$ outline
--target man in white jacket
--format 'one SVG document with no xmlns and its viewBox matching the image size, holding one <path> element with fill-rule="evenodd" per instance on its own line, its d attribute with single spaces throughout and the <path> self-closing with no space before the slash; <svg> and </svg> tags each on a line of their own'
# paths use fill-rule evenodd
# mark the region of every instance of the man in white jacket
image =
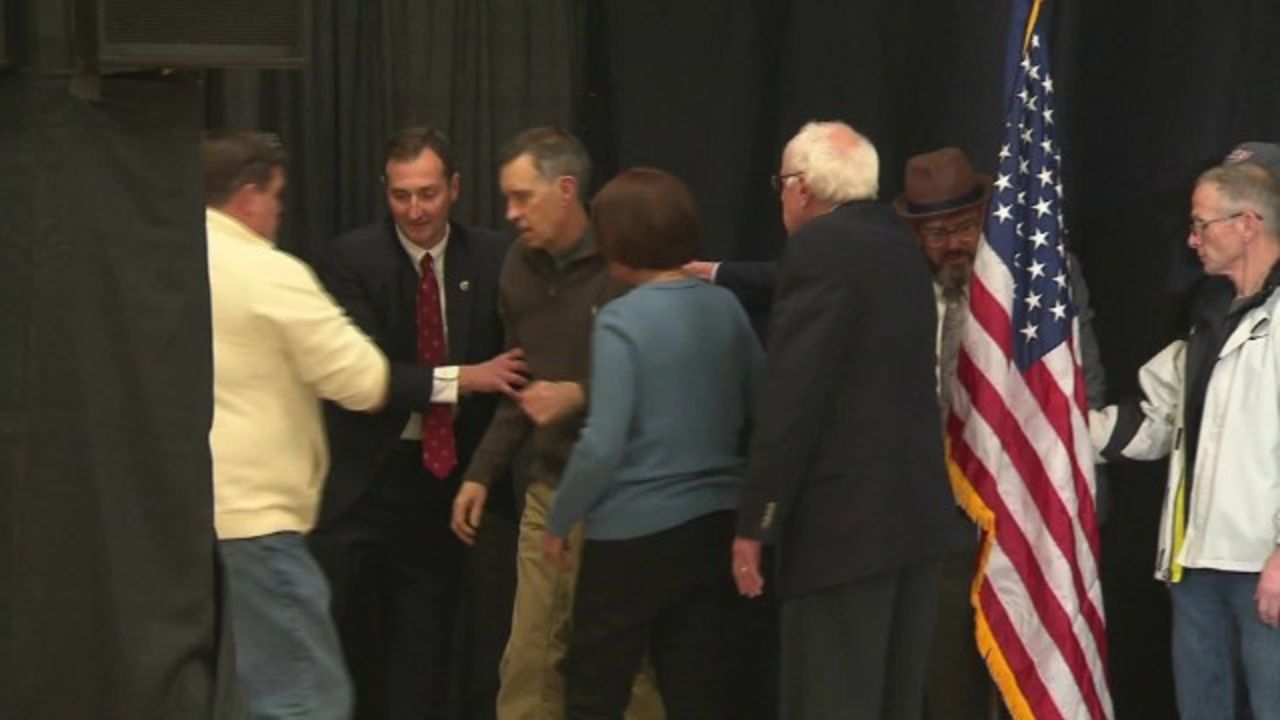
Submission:
<svg viewBox="0 0 1280 720">
<path fill-rule="evenodd" d="M 1139 403 L 1109 407 L 1091 414 L 1093 443 L 1105 458 L 1154 459 L 1170 455 L 1168 482 L 1160 531 L 1156 576 L 1169 584 L 1173 619 L 1172 649 L 1178 708 L 1182 720 L 1242 718 L 1246 701 L 1254 718 L 1280 718 L 1280 263 L 1280 185 L 1270 163 L 1280 166 L 1280 148 L 1251 142 L 1252 151 L 1229 155 L 1228 162 L 1199 176 L 1192 197 L 1188 243 L 1213 278 L 1197 301 L 1189 337 L 1172 343 L 1141 368 L 1139 380 L 1146 399 Z M 1247 687 L 1247 699 L 1239 698 L 1238 687 Z"/>
<path fill-rule="evenodd" d="M 304 263 L 274 247 L 285 177 L 283 152 L 264 134 L 239 131 L 210 132 L 202 144 L 212 316 L 214 376 L 214 414 L 211 434 L 215 519 L 220 554 L 225 564 L 239 679 L 251 718 L 347 719 L 351 713 L 351 687 L 329 611 L 329 591 L 321 571 L 307 551 L 303 535 L 313 527 L 329 457 L 319 405 L 322 397 L 354 410 L 375 410 L 383 404 L 387 392 L 388 363 L 376 346 L 353 325 Z"/>
</svg>

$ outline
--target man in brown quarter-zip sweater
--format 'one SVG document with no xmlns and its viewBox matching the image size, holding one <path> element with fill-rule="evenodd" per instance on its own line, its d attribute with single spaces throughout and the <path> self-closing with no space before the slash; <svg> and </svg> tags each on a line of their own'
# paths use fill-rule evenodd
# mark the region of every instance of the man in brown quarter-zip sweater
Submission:
<svg viewBox="0 0 1280 720">
<path fill-rule="evenodd" d="M 581 193 L 589 181 L 590 161 L 579 141 L 558 129 L 536 128 L 521 133 L 503 150 L 500 184 L 507 203 L 507 216 L 519 236 L 507 255 L 498 286 L 507 347 L 522 347 L 531 377 L 528 386 L 515 397 L 503 398 L 472 460 L 454 502 L 452 527 L 464 542 L 473 544 L 491 482 L 511 460 L 519 446 L 532 434 L 533 451 L 531 479 L 521 519 L 517 563 L 517 587 L 511 633 L 500 667 L 501 686 L 497 703 L 498 720 L 541 720 L 564 717 L 563 678 L 559 667 L 567 649 L 574 577 L 555 568 L 540 551 L 546 515 L 559 479 L 584 419 L 586 381 L 589 375 L 591 328 L 597 308 L 625 291 L 625 286 L 610 277 L 607 264 L 594 245 Z M 627 718 L 648 720 L 664 716 L 650 677 L 640 677 Z M 568 544 L 574 554 L 581 548 L 579 528 Z"/>
</svg>

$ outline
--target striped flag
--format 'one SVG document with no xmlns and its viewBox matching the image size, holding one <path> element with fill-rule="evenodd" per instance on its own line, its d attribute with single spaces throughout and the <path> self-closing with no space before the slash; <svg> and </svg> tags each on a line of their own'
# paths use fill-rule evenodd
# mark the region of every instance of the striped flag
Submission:
<svg viewBox="0 0 1280 720">
<path fill-rule="evenodd" d="M 1093 452 L 1089 443 L 1076 320 L 1067 273 L 1060 150 L 1054 137 L 1054 90 L 1046 35 L 1040 31 L 1040 0 L 1015 0 L 1027 22 L 1014 24 L 1010 46 L 1016 55 L 997 173 L 971 283 L 969 311 L 946 428 L 952 484 L 964 508 L 982 529 L 983 547 L 971 594 L 977 617 L 977 643 L 1014 718 L 1110 718 L 1114 714 L 1107 680 L 1105 623 L 1099 575 L 1099 542 L 1094 503 Z"/>
</svg>

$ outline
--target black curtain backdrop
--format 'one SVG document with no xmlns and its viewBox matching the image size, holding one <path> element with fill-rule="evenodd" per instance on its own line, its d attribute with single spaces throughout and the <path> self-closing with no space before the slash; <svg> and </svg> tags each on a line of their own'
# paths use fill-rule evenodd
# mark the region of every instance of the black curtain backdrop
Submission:
<svg viewBox="0 0 1280 720">
<path fill-rule="evenodd" d="M 856 2 L 840 0 L 760 0 L 689 3 L 667 0 L 642 3 L 608 0 L 594 5 L 602 33 L 590 41 L 592 63 L 609 69 L 589 87 L 599 107 L 588 123 L 611 129 L 597 134 L 596 150 L 611 171 L 638 164 L 658 165 L 685 178 L 697 192 L 704 223 L 704 252 L 713 258 L 771 258 L 777 255 L 783 236 L 777 199 L 768 186 L 768 175 L 777 170 L 782 145 L 806 121 L 818 118 L 846 120 L 872 139 L 881 155 L 881 199 L 892 199 L 901 189 L 901 167 L 909 155 L 946 144 L 961 146 L 984 166 L 995 160 L 1008 3 L 959 2 L 955 0 Z"/>
</svg>

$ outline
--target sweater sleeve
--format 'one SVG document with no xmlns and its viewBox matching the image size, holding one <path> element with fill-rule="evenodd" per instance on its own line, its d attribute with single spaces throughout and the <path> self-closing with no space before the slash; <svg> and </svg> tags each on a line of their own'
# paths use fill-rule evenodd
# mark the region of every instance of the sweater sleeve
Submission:
<svg viewBox="0 0 1280 720">
<path fill-rule="evenodd" d="M 555 536 L 565 538 L 574 524 L 584 519 L 609 489 L 625 449 L 634 408 L 637 379 L 635 348 L 626 336 L 624 325 L 614 318 L 615 314 L 606 310 L 599 316 L 593 336 L 593 355 L 589 409 L 586 424 L 569 460 L 547 519 L 548 531 Z"/>
<path fill-rule="evenodd" d="M 488 487 L 508 467 L 517 450 L 532 431 L 531 422 L 516 402 L 505 396 L 500 396 L 492 419 L 474 453 L 464 476 L 465 480 L 479 483 Z M 504 326 L 504 349 L 509 350 L 520 345 L 506 298 L 503 293 L 499 298 L 499 310 Z"/>
<path fill-rule="evenodd" d="M 389 367 L 385 356 L 367 336 L 358 329 L 329 294 L 324 291 L 313 273 L 302 262 L 283 256 L 272 280 L 255 290 L 255 312 L 273 323 L 282 337 L 285 350 L 298 374 L 320 397 L 333 401 L 350 410 L 371 411 L 381 408 L 387 396 Z"/>
</svg>

